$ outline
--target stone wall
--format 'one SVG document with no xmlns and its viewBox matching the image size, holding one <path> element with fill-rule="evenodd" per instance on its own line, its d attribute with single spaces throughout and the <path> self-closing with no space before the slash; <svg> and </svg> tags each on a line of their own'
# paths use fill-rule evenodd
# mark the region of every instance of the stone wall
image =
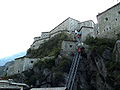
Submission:
<svg viewBox="0 0 120 90">
<path fill-rule="evenodd" d="M 52 30 L 49 32 L 42 32 L 41 37 L 36 37 L 34 38 L 34 42 L 31 46 L 30 48 L 33 49 L 38 49 L 40 45 L 51 38 L 60 33 L 63 32 L 71 34 L 73 34 L 74 37 L 74 33 L 72 33 L 76 30 L 80 30 L 81 28 L 82 32 L 82 41 L 85 41 L 87 36 L 89 36 L 87 35 L 95 37 L 95 32 L 94 34 L 95 27 L 95 23 L 91 20 L 86 21 L 82 22 L 80 22 L 77 20 L 73 19 L 69 17 L 70 18 L 68 18 L 61 23 Z"/>
<path fill-rule="evenodd" d="M 9 61 L 11 62 L 8 62 L 3 66 L 0 67 L 0 77 L 6 76 L 7 74 L 7 70 L 12 68 L 9 68 L 10 66 L 14 65 L 14 61 Z M 14 69 L 10 70 L 12 71 Z M 12 72 L 10 72 L 10 73 L 11 73 Z"/>
<path fill-rule="evenodd" d="M 41 37 L 41 39 L 48 38 L 50 37 L 50 33 L 48 32 L 42 32 Z"/>
<path fill-rule="evenodd" d="M 63 41 L 61 47 L 61 55 L 62 53 L 66 56 L 69 56 L 75 53 L 73 52 L 76 52 L 76 42 L 74 41 Z"/>
<path fill-rule="evenodd" d="M 71 18 L 67 18 L 67 19 L 57 26 L 52 30 L 50 31 L 50 35 L 62 30 L 62 31 L 67 30 L 70 32 L 74 31 L 74 30 L 79 28 L 78 24 L 80 23 L 80 22 L 76 20 Z"/>
<path fill-rule="evenodd" d="M 81 22 L 79 25 L 80 30 L 82 31 L 82 35 L 81 40 L 84 41 L 85 41 L 87 36 L 90 36 L 95 37 L 95 24 L 92 20 L 88 20 L 88 21 Z"/>
<path fill-rule="evenodd" d="M 63 41 L 61 47 L 62 51 L 66 51 L 70 52 L 73 51 L 73 53 L 76 49 L 76 42 L 74 41 Z"/>
<path fill-rule="evenodd" d="M 115 38 L 116 38 L 117 34 L 120 33 L 120 3 L 119 3 L 114 6 L 101 13 L 97 15 L 98 25 L 99 27 L 98 34 L 100 34 L 99 37 Z"/>
<path fill-rule="evenodd" d="M 41 39 L 40 35 L 39 37 L 34 37 L 34 42 Z"/>
<path fill-rule="evenodd" d="M 94 28 L 83 28 L 82 31 L 81 41 L 85 41 L 88 36 L 90 36 L 95 37 L 94 32 Z"/>
<path fill-rule="evenodd" d="M 80 22 L 79 24 L 79 28 L 83 27 L 84 26 L 89 27 L 93 27 L 94 28 L 95 27 L 95 23 L 91 20 L 87 20 L 89 21 Z"/>
<path fill-rule="evenodd" d="M 41 44 L 48 40 L 50 39 L 48 38 L 51 38 L 58 34 L 62 32 L 71 33 L 75 30 L 78 29 L 79 29 L 79 23 L 81 23 L 77 20 L 73 19 L 69 17 L 70 18 L 68 18 L 61 23 L 49 32 L 42 32 L 41 36 L 40 37 L 36 37 L 35 36 L 34 41 L 30 48 L 33 49 L 38 49 Z"/>
<path fill-rule="evenodd" d="M 43 38 L 45 39 L 41 39 L 34 41 L 30 48 L 33 50 L 34 49 L 38 49 L 41 44 L 50 39 L 48 38 Z"/>
<path fill-rule="evenodd" d="M 38 59 L 24 58 L 26 57 L 22 58 L 19 58 L 14 61 L 14 64 L 10 65 L 7 70 L 7 74 L 8 76 L 11 75 L 17 74 L 23 72 L 24 71 L 32 68 L 34 64 L 35 63 L 39 60 Z"/>
</svg>

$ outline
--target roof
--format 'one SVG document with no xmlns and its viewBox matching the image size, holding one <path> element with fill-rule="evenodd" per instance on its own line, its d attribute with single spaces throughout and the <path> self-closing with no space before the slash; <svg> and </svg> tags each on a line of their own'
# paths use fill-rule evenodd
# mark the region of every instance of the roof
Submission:
<svg viewBox="0 0 120 90">
<path fill-rule="evenodd" d="M 83 21 L 79 23 L 79 24 L 87 22 L 93 22 L 94 24 L 94 21 L 92 20 L 85 20 L 87 21 Z"/>
<path fill-rule="evenodd" d="M 93 27 L 83 26 L 77 31 L 81 31 L 83 27 L 84 28 L 89 28 L 93 29 Z"/>
<path fill-rule="evenodd" d="M 69 19 L 72 19 L 78 22 L 81 22 L 77 20 L 70 17 L 68 17 L 68 18 L 63 21 L 63 22 L 58 25 L 53 29 L 49 32 L 51 32 L 52 31 L 59 26 Z"/>
<path fill-rule="evenodd" d="M 17 60 L 25 58 L 25 56 L 23 56 L 21 57 L 14 59 Z"/>
<path fill-rule="evenodd" d="M 120 5 L 120 2 L 115 5 L 104 11 L 98 14 L 97 17 L 108 11 L 113 8 L 119 5 Z"/>
<path fill-rule="evenodd" d="M 44 33 L 50 33 L 48 32 L 41 32 Z"/>
<path fill-rule="evenodd" d="M 0 83 L 9 83 L 8 80 L 0 80 Z"/>
<path fill-rule="evenodd" d="M 23 83 L 13 83 L 13 82 L 10 84 L 15 85 L 22 86 L 29 87 L 27 84 Z"/>
</svg>

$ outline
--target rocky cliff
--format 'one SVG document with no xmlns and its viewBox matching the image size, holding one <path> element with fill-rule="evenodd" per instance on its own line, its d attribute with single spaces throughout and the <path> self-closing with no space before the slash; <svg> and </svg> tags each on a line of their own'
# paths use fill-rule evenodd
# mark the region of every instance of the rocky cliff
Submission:
<svg viewBox="0 0 120 90">
<path fill-rule="evenodd" d="M 116 48 L 115 41 L 117 40 L 113 40 L 104 38 L 105 39 L 95 38 L 90 37 L 86 39 L 85 44 L 89 46 L 85 47 L 85 51 L 82 56 L 82 60 L 80 61 L 79 68 L 77 72 L 77 76 L 75 80 L 74 86 L 74 90 L 119 90 L 120 88 L 120 62 L 117 60 L 116 62 L 116 58 L 118 58 L 113 56 L 117 54 L 113 53 L 120 50 L 117 48 L 114 49 L 114 45 Z M 31 59 L 36 58 L 40 59 L 32 66 L 34 67 L 27 70 L 14 75 L 3 77 L 4 79 L 8 78 L 12 78 L 17 82 L 23 82 L 27 84 L 32 87 L 61 87 L 65 86 L 70 68 L 72 62 L 75 62 L 71 60 L 76 55 L 72 52 L 66 55 L 61 48 L 61 44 L 63 40 L 72 40 L 68 34 L 67 34 L 62 33 L 57 35 L 51 39 L 45 42 L 44 44 L 40 45 L 38 49 L 34 50 L 28 49 L 27 53 L 25 57 Z"/>
</svg>

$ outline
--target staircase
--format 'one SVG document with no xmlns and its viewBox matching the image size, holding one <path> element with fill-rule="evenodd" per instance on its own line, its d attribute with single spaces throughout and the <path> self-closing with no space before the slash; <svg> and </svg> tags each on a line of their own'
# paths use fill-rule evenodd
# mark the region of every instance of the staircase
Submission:
<svg viewBox="0 0 120 90">
<path fill-rule="evenodd" d="M 68 77 L 66 85 L 67 90 L 73 90 L 73 88 L 75 80 L 77 74 L 78 68 L 80 61 L 81 57 L 79 53 L 76 53 L 73 59 L 72 63 Z"/>
</svg>

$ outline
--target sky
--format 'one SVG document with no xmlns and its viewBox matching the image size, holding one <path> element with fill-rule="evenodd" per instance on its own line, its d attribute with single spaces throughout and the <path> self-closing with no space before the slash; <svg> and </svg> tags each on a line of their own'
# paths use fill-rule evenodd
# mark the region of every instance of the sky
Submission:
<svg viewBox="0 0 120 90">
<path fill-rule="evenodd" d="M 42 35 L 41 34 L 41 32 L 47 32 L 51 30 L 56 26 L 69 17 L 76 19 L 80 21 L 92 20 L 96 23 L 97 23 L 96 16 L 97 14 L 102 12 L 119 2 L 119 0 L 0 0 L 0 58 L 1 58 L 15 54 L 19 52 L 26 51 L 29 49 L 31 44 L 33 43 L 34 37 Z"/>
</svg>

